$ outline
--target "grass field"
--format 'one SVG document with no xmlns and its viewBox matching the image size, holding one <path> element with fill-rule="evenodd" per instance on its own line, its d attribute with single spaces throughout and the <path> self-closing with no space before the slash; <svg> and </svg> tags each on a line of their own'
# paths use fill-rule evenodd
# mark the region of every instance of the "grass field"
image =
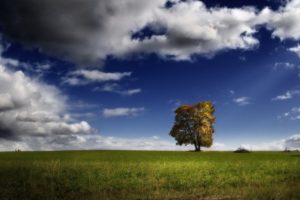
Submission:
<svg viewBox="0 0 300 200">
<path fill-rule="evenodd" d="M 227 152 L 203 152 L 199 153 L 191 152 L 127 151 L 64 151 L 62 152 L 20 152 L 0 153 L 0 199 L 6 200 L 13 199 L 35 199 L 39 200 L 66 199 L 172 199 L 272 199 L 300 200 L 300 153 L 294 152 L 289 153 L 279 152 L 254 152 L 246 154 L 242 154 Z"/>
</svg>

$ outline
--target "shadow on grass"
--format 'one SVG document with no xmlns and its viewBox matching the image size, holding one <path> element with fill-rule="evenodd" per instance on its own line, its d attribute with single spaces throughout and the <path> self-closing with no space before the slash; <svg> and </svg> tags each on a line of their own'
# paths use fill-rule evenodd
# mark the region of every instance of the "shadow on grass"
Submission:
<svg viewBox="0 0 300 200">
<path fill-rule="evenodd" d="M 299 157 L 300 159 L 300 154 L 296 155 L 291 155 L 289 156 L 295 157 Z"/>
</svg>

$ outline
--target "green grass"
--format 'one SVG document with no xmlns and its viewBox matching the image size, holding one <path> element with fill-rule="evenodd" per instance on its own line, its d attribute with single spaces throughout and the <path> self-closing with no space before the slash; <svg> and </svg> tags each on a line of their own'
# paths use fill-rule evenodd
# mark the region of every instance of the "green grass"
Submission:
<svg viewBox="0 0 300 200">
<path fill-rule="evenodd" d="M 0 153 L 0 199 L 6 200 L 13 199 L 35 199 L 39 200 L 66 199 L 78 200 L 83 199 L 184 199 L 274 199 L 285 199 L 289 200 L 300 199 L 300 153 L 294 152 L 289 153 L 279 152 L 254 152 L 247 154 L 240 154 L 228 152 L 203 152 L 199 153 L 189 152 L 132 151 L 65 151 L 61 152 L 20 152 Z"/>
</svg>

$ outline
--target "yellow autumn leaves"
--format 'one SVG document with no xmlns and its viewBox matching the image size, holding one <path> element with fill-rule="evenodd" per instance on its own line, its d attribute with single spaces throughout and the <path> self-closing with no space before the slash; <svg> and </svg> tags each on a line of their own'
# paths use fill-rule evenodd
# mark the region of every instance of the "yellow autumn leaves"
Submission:
<svg viewBox="0 0 300 200">
<path fill-rule="evenodd" d="M 205 102 L 200 102 L 194 105 L 183 105 L 179 107 L 175 110 L 175 122 L 171 131 L 170 135 L 176 139 L 178 145 L 186 144 L 185 145 L 189 144 L 193 144 L 195 146 L 195 150 L 198 151 L 200 150 L 200 146 L 209 147 L 213 144 L 213 134 L 214 132 L 213 123 L 215 123 L 215 118 L 213 114 L 215 110 L 213 104 L 209 101 L 203 101 Z"/>
</svg>

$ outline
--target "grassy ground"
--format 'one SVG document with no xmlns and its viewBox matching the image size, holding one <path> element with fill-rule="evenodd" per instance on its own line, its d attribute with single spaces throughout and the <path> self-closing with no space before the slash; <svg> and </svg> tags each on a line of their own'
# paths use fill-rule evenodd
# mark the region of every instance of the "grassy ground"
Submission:
<svg viewBox="0 0 300 200">
<path fill-rule="evenodd" d="M 35 199 L 39 200 L 66 199 L 78 200 L 84 199 L 186 199 L 275 199 L 300 200 L 300 153 L 294 152 L 290 153 L 278 152 L 260 152 L 245 154 L 240 154 L 228 152 L 168 152 L 124 151 L 67 151 L 65 152 L 22 152 L 0 153 L 0 199 L 6 200 L 13 199 Z"/>
</svg>

